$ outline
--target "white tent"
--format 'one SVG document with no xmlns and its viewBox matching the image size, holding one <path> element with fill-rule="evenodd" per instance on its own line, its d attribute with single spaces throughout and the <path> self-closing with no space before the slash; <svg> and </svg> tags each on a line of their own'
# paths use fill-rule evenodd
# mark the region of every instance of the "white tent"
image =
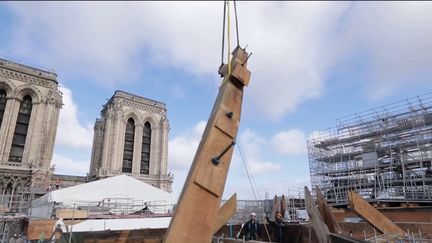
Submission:
<svg viewBox="0 0 432 243">
<path fill-rule="evenodd" d="M 34 208 L 37 208 L 48 203 L 60 203 L 64 207 L 84 207 L 107 205 L 110 207 L 114 207 L 113 205 L 121 207 L 123 211 L 121 213 L 125 213 L 125 210 L 129 210 L 128 213 L 139 210 L 146 206 L 152 211 L 164 211 L 171 210 L 172 206 L 176 203 L 176 198 L 171 194 L 129 176 L 125 175 L 117 176 L 95 181 L 66 188 L 52 191 L 33 201 Z M 120 213 L 116 212 L 110 211 L 114 213 Z"/>
<path fill-rule="evenodd" d="M 77 224 L 70 226 L 72 232 L 79 232 L 100 231 L 113 230 L 111 231 L 125 230 L 148 229 L 163 229 L 168 228 L 171 218 L 172 217 L 158 217 L 154 218 L 144 218 L 122 219 L 100 219 L 86 220 Z"/>
</svg>

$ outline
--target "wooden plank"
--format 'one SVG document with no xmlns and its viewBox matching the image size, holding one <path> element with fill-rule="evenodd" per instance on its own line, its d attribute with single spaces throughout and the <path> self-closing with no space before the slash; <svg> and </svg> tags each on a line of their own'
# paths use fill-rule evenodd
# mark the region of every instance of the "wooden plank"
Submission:
<svg viewBox="0 0 432 243">
<path fill-rule="evenodd" d="M 280 212 L 283 218 L 284 216 L 285 218 L 285 212 L 287 207 L 285 198 L 284 194 L 282 194 L 281 201 L 281 212 Z"/>
<path fill-rule="evenodd" d="M 68 219 L 84 219 L 88 218 L 89 212 L 88 210 L 79 210 L 61 209 L 57 209 L 56 212 L 56 216 L 57 218 Z"/>
<path fill-rule="evenodd" d="M 248 86 L 251 74 L 251 72 L 245 68 L 242 64 L 238 63 L 237 62 L 234 66 L 232 73 L 233 77 L 234 77 L 239 81 L 245 86 Z"/>
<path fill-rule="evenodd" d="M 330 232 L 333 233 L 342 234 L 342 230 L 338 223 L 337 222 L 332 212 L 331 208 L 327 203 L 321 191 L 317 186 L 315 190 L 316 191 L 318 208 L 322 218 L 329 229 Z"/>
<path fill-rule="evenodd" d="M 75 238 L 75 242 L 79 242 L 83 239 L 83 243 L 115 243 L 119 242 L 138 243 L 162 243 L 162 237 L 166 229 L 140 229 L 138 230 L 128 230 L 114 231 L 80 232 L 76 232 L 73 234 Z M 68 235 L 66 235 L 66 239 L 68 239 Z"/>
<path fill-rule="evenodd" d="M 273 214 L 271 219 L 274 220 L 276 216 L 277 213 L 280 212 L 280 204 L 279 204 L 277 195 L 274 196 L 273 205 Z"/>
<path fill-rule="evenodd" d="M 238 111 L 235 113 L 231 111 L 228 107 L 221 107 L 221 111 L 216 119 L 216 127 L 220 130 L 228 135 L 231 139 L 235 139 L 236 129 L 239 125 L 240 120 Z M 235 125 L 230 124 L 234 122 L 239 123 Z"/>
<path fill-rule="evenodd" d="M 238 80 L 231 75 L 226 77 L 220 88 L 219 93 L 207 124 L 196 154 L 190 169 L 176 208 L 163 242 L 168 243 L 176 243 L 180 242 L 197 243 L 210 242 L 218 220 L 218 215 L 220 208 L 221 197 L 223 193 L 233 151 L 233 147 L 229 147 L 237 135 L 240 118 L 243 95 L 244 83 L 249 83 L 248 77 L 241 77 L 242 80 Z M 233 59 L 232 63 L 245 63 L 248 56 L 244 49 L 236 48 L 233 54 Z M 223 120 L 222 116 L 226 116 L 230 112 L 234 113 L 232 119 Z M 219 156 L 219 164 L 213 164 L 212 159 Z M 218 124 L 216 118 L 220 119 Z M 221 155 L 224 150 L 226 154 Z M 221 69 L 220 73 L 225 74 Z"/>
<path fill-rule="evenodd" d="M 319 242 L 320 243 L 330 243 L 330 232 L 328 228 L 324 222 L 321 217 L 321 215 L 317 208 L 314 200 L 307 187 L 305 187 L 305 203 L 307 212 L 309 216 L 312 227 Z"/>
<path fill-rule="evenodd" d="M 215 235 L 218 230 L 234 215 L 237 209 L 237 204 L 236 193 L 230 197 L 228 201 L 226 201 L 219 211 L 212 235 Z"/>
<path fill-rule="evenodd" d="M 44 237 L 42 238 L 47 239 L 52 236 L 54 226 L 56 221 L 54 220 L 31 220 L 28 225 L 27 232 L 27 239 L 30 240 L 37 240 L 41 238 L 39 237 Z"/>
<path fill-rule="evenodd" d="M 366 220 L 372 225 L 380 231 L 385 234 L 400 234 L 404 236 L 405 232 L 375 208 L 372 206 L 359 195 L 353 191 L 349 191 L 348 193 L 350 206 L 357 214 Z"/>
</svg>

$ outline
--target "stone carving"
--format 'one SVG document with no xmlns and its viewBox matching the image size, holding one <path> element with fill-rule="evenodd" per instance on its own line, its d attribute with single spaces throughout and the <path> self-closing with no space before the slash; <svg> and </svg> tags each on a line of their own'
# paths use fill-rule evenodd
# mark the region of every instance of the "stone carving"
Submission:
<svg viewBox="0 0 432 243">
<path fill-rule="evenodd" d="M 9 97 L 13 97 L 15 96 L 16 86 L 13 82 L 8 79 L 4 77 L 0 76 L 0 88 L 4 88 L 8 94 Z"/>
<path fill-rule="evenodd" d="M 4 77 L 10 78 L 21 81 L 38 85 L 43 86 L 49 88 L 56 88 L 57 84 L 54 81 L 48 80 L 41 78 L 35 77 L 31 75 L 21 73 L 0 67 L 0 74 Z"/>
<path fill-rule="evenodd" d="M 168 129 L 169 129 L 169 121 L 166 116 L 165 114 L 164 114 L 161 119 L 161 123 L 163 128 Z"/>
<path fill-rule="evenodd" d="M 46 102 L 49 104 L 55 105 L 56 107 L 61 108 L 63 106 L 62 99 L 62 95 L 60 91 L 58 90 L 50 90 L 46 98 Z"/>
<path fill-rule="evenodd" d="M 41 92 L 40 89 L 35 86 L 31 84 L 25 84 L 18 86 L 16 89 L 16 98 L 21 99 L 26 95 L 30 95 L 32 97 L 33 101 L 33 103 L 44 102 L 44 97 Z"/>
<path fill-rule="evenodd" d="M 129 100 L 123 100 L 119 102 L 121 103 L 120 104 L 124 106 L 131 107 L 133 108 L 142 110 L 147 111 L 151 113 L 163 114 L 165 111 L 166 110 L 156 107 L 152 107 L 148 105 L 131 101 Z"/>
</svg>

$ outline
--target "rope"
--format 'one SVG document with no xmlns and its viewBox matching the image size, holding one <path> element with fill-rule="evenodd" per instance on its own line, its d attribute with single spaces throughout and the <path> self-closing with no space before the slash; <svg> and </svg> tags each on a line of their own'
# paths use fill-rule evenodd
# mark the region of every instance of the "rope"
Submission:
<svg viewBox="0 0 432 243">
<path fill-rule="evenodd" d="M 221 61 L 221 65 L 225 64 L 224 63 L 223 61 L 224 51 L 225 35 L 225 25 L 226 9 L 226 1 L 224 1 L 224 5 L 223 18 L 223 23 L 222 40 L 222 46 Z"/>
<path fill-rule="evenodd" d="M 230 0 L 227 0 L 227 7 L 228 5 L 227 12 L 227 44 L 228 48 L 227 52 L 228 64 L 228 78 L 231 74 L 231 60 L 230 56 L 231 48 L 231 38 L 230 17 L 230 5 L 229 7 Z"/>
<path fill-rule="evenodd" d="M 259 195 L 259 191 L 257 188 L 256 184 L 250 171 L 249 170 L 247 162 L 241 145 L 240 141 L 238 141 L 238 147 L 242 161 L 246 171 L 254 196 L 256 201 L 258 201 L 258 198 L 259 197 L 261 200 L 261 195 Z M 269 241 L 271 240 L 267 227 L 267 225 L 264 221 L 263 224 Z M 255 193 L 255 189 L 258 193 L 258 197 L 256 191 Z"/>
<path fill-rule="evenodd" d="M 255 195 L 255 200 L 260 200 L 262 199 L 260 191 L 259 191 L 257 186 L 255 182 L 255 180 L 252 174 L 252 172 L 250 172 L 249 165 L 246 159 L 246 158 L 244 151 L 242 146 L 241 148 L 241 144 L 239 144 L 241 151 L 243 154 L 243 158 L 245 161 L 245 165 L 246 163 L 247 170 L 249 170 L 249 174 L 252 181 L 252 185 L 255 189 L 258 195 L 258 199 Z"/>
<path fill-rule="evenodd" d="M 236 28 L 237 44 L 237 46 L 240 46 L 239 41 L 239 33 L 238 22 L 237 9 L 236 4 L 236 0 L 233 1 L 234 5 L 235 16 Z"/>
<path fill-rule="evenodd" d="M 237 147 L 240 153 L 240 156 L 241 158 L 246 171 L 246 174 L 249 180 L 249 182 L 251 186 L 253 194 L 254 194 L 255 200 L 258 200 L 257 193 L 255 191 L 254 182 L 252 182 L 252 177 L 250 172 L 249 171 L 249 166 L 247 164 L 244 154 L 243 149 L 240 143 L 240 141 L 238 141 L 238 145 Z"/>
<path fill-rule="evenodd" d="M 228 40 L 227 39 L 228 45 L 228 55 L 227 53 L 228 58 L 228 62 L 230 62 L 231 40 L 231 34 L 230 13 L 230 0 L 225 0 L 224 2 L 223 19 L 222 38 L 221 65 L 225 64 L 224 63 L 224 54 L 225 34 L 225 26 L 227 26 L 227 30 Z M 238 17 L 237 11 L 236 0 L 233 0 L 235 18 L 236 32 L 236 36 L 237 46 L 240 46 L 239 36 Z"/>
<path fill-rule="evenodd" d="M 222 36 L 221 67 L 224 63 L 224 59 L 225 35 L 225 26 L 226 26 L 227 44 L 228 50 L 227 48 L 228 69 L 228 73 L 227 77 L 224 78 L 223 82 L 230 76 L 232 72 L 231 61 L 231 26 L 230 5 L 230 0 L 226 0 L 225 2 L 224 0 L 223 22 Z M 237 1 L 233 0 L 235 18 L 236 30 L 236 36 L 237 46 L 239 46 L 239 36 L 238 19 L 236 2 Z"/>
</svg>

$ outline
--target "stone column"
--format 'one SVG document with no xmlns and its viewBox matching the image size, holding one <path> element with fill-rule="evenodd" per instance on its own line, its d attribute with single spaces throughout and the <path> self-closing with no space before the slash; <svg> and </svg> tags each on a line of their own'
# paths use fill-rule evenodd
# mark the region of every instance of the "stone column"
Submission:
<svg viewBox="0 0 432 243">
<path fill-rule="evenodd" d="M 0 124 L 0 161 L 2 161 L 3 156 L 6 145 L 6 140 L 10 125 L 10 119 L 9 119 L 11 115 L 14 101 L 16 101 L 11 97 L 7 97 L 7 100 L 4 113 L 3 115 L 2 124 Z"/>
<path fill-rule="evenodd" d="M 123 120 L 119 120 L 119 127 L 117 131 L 118 135 L 116 143 L 116 145 L 118 148 L 116 155 L 116 163 L 111 169 L 120 171 L 122 170 L 123 162 L 124 151 L 125 139 L 126 123 L 128 122 Z"/>
<path fill-rule="evenodd" d="M 142 145 L 143 129 L 143 125 L 141 124 L 136 124 L 135 127 L 134 147 L 133 151 L 133 155 L 132 172 L 134 174 L 140 174 L 141 162 Z"/>
<path fill-rule="evenodd" d="M 155 126 L 157 125 L 155 123 L 153 127 L 152 125 L 151 134 L 150 157 L 149 174 L 150 175 L 159 175 L 160 161 L 160 154 L 161 150 L 160 135 L 161 130 L 159 126 Z"/>
<path fill-rule="evenodd" d="M 112 169 L 117 167 L 118 162 L 116 158 L 117 158 L 118 150 L 118 136 L 120 131 L 119 128 L 121 122 L 119 114 L 117 114 L 115 110 L 111 110 L 111 114 L 112 114 L 110 119 L 111 123 L 111 130 L 109 134 L 110 138 L 109 148 L 110 154 L 105 168 L 109 170 L 113 170 Z"/>
<path fill-rule="evenodd" d="M 36 126 L 38 127 L 36 129 L 38 134 L 40 135 L 34 134 L 34 136 L 37 136 L 39 141 L 36 146 L 32 143 L 32 147 L 37 147 L 34 149 L 38 149 L 35 151 L 36 155 L 35 159 L 29 156 L 29 160 L 35 165 L 39 166 L 44 167 L 45 163 L 44 164 L 45 154 L 48 149 L 49 149 L 48 144 L 48 138 L 52 129 L 57 129 L 52 124 L 52 119 L 49 114 L 52 113 L 52 105 L 49 103 L 43 103 L 43 111 L 38 112 L 44 117 L 40 119 Z M 49 168 L 50 164 L 46 167 Z"/>
<path fill-rule="evenodd" d="M 111 127 L 111 117 L 108 115 L 110 114 L 105 114 L 105 117 L 103 118 L 105 125 L 103 139 L 102 155 L 101 158 L 102 163 L 102 167 L 104 170 L 108 168 L 107 165 L 108 165 L 109 155 L 109 144 L 111 143 L 110 139 Z"/>
<path fill-rule="evenodd" d="M 96 171 L 100 168 L 101 164 L 99 164 L 101 161 L 101 155 L 103 139 L 102 122 L 98 119 L 97 119 L 94 126 L 94 132 L 92 150 L 90 167 L 89 174 L 92 175 L 96 175 Z"/>
<path fill-rule="evenodd" d="M 22 160 L 22 163 L 36 163 L 40 165 L 37 160 L 37 155 L 39 151 L 39 146 L 41 141 L 41 137 L 44 135 L 43 130 L 41 126 L 44 119 L 45 111 L 46 106 L 42 103 L 38 102 L 33 102 L 31 114 L 25 143 Z M 49 124 L 44 124 L 44 125 L 49 127 Z M 43 116 L 43 119 L 39 119 L 42 118 Z"/>
<path fill-rule="evenodd" d="M 52 111 L 50 121 L 51 128 L 48 135 L 46 135 L 46 140 L 47 142 L 45 148 L 46 146 L 44 153 L 42 154 L 42 158 L 41 162 L 43 168 L 50 168 L 52 160 L 54 147 L 58 124 L 60 109 L 62 105 L 62 101 L 58 99 L 56 103 L 52 105 L 53 110 Z"/>
<path fill-rule="evenodd" d="M 161 175 L 167 175 L 167 171 L 168 151 L 168 138 L 169 126 L 168 121 L 166 118 L 162 120 L 162 129 L 161 144 L 162 142 L 161 149 L 161 157 L 160 161 L 161 167 L 161 172 L 160 170 Z"/>
</svg>

